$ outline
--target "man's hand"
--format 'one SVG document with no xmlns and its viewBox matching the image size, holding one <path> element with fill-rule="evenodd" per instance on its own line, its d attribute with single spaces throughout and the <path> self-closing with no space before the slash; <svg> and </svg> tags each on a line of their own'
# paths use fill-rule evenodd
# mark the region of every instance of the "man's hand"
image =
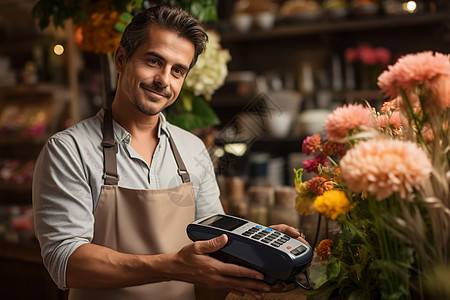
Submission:
<svg viewBox="0 0 450 300">
<path fill-rule="evenodd" d="M 257 271 L 233 264 L 224 263 L 205 254 L 216 252 L 225 246 L 228 240 L 227 235 L 222 235 L 218 237 L 207 241 L 198 241 L 188 245 L 181 249 L 177 254 L 176 265 L 177 270 L 175 276 L 179 276 L 178 280 L 186 281 L 200 285 L 222 289 L 240 295 L 249 294 L 258 299 L 262 299 L 262 292 L 266 292 L 280 288 L 277 286 L 272 286 L 262 281 L 264 279 L 264 275 Z"/>
</svg>

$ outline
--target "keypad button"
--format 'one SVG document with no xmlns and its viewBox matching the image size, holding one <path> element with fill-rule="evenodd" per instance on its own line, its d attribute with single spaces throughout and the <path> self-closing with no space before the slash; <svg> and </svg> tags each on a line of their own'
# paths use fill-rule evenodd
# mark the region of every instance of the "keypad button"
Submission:
<svg viewBox="0 0 450 300">
<path fill-rule="evenodd" d="M 292 254 L 296 256 L 301 254 L 301 253 L 305 252 L 307 248 L 302 245 L 290 251 Z"/>
</svg>

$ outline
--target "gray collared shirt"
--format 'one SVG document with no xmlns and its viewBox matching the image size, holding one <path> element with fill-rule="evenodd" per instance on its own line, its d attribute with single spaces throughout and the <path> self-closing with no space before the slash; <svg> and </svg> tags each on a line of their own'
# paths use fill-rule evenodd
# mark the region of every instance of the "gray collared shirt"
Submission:
<svg viewBox="0 0 450 300">
<path fill-rule="evenodd" d="M 94 223 L 93 213 L 97 204 L 104 181 L 102 177 L 104 171 L 103 164 L 102 134 L 101 130 L 104 112 L 102 109 L 96 116 L 78 123 L 71 127 L 52 136 L 43 148 L 36 162 L 33 185 L 33 204 L 35 231 L 40 244 L 43 261 L 53 279 L 60 288 L 66 288 L 66 268 L 68 259 L 74 250 L 83 244 L 91 242 L 93 237 Z M 136 189 L 164 189 L 183 184 L 177 172 L 177 165 L 168 138 L 168 131 L 171 134 L 193 182 L 196 202 L 196 219 L 214 213 L 224 213 L 219 198 L 219 191 L 210 157 L 202 141 L 190 133 L 168 123 L 161 113 L 158 132 L 159 142 L 155 150 L 150 167 L 139 154 L 134 151 L 130 145 L 132 137 L 127 131 L 114 121 L 115 140 L 118 144 L 117 163 L 119 178 L 118 186 Z"/>
</svg>

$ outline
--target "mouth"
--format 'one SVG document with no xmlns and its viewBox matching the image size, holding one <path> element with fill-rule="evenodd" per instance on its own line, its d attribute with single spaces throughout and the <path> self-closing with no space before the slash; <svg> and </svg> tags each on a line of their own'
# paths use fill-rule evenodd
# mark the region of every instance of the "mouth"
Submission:
<svg viewBox="0 0 450 300">
<path fill-rule="evenodd" d="M 140 83 L 140 87 L 145 90 L 158 97 L 169 98 L 170 95 L 167 93 L 163 91 L 157 91 L 159 90 L 149 85 L 144 83 Z"/>
</svg>

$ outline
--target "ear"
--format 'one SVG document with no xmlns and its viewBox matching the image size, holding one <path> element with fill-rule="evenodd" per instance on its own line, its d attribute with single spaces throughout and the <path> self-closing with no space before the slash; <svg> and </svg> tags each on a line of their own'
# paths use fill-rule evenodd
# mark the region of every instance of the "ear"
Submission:
<svg viewBox="0 0 450 300">
<path fill-rule="evenodd" d="M 116 49 L 114 55 L 115 68 L 117 73 L 122 73 L 124 69 L 126 62 L 126 55 L 125 51 L 123 47 L 119 45 Z"/>
</svg>

